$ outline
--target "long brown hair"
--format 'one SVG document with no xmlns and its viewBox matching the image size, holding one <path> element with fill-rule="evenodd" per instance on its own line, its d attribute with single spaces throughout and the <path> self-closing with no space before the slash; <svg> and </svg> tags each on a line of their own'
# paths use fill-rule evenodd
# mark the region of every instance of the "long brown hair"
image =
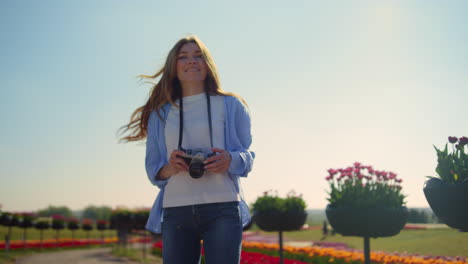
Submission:
<svg viewBox="0 0 468 264">
<path fill-rule="evenodd" d="M 152 79 L 160 78 L 151 89 L 148 101 L 142 106 L 136 109 L 132 114 L 129 123 L 120 128 L 121 134 L 129 134 L 119 139 L 123 142 L 139 141 L 145 139 L 147 135 L 148 120 L 152 111 L 155 110 L 159 118 L 163 120 L 159 110 L 166 104 L 169 103 L 174 105 L 177 98 L 181 97 L 181 86 L 177 76 L 177 55 L 184 44 L 189 43 L 196 43 L 199 47 L 208 69 L 207 76 L 205 80 L 205 91 L 211 94 L 226 95 L 235 96 L 245 103 L 238 95 L 228 92 L 222 90 L 216 65 L 207 47 L 203 44 L 199 38 L 194 35 L 189 35 L 179 40 L 170 51 L 165 62 L 164 66 L 153 75 L 140 75 L 139 78 Z"/>
</svg>

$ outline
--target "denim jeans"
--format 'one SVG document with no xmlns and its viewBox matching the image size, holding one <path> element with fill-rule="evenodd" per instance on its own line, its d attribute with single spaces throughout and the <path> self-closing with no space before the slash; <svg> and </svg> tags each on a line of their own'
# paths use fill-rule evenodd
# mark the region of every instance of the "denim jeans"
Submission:
<svg viewBox="0 0 468 264">
<path fill-rule="evenodd" d="M 176 207 L 164 208 L 164 213 L 162 226 L 163 246 L 163 262 L 166 264 L 193 264 L 200 263 L 201 247 L 201 239 L 203 241 L 204 252 L 206 264 L 238 264 L 240 261 L 240 257 L 242 237 L 242 226 L 238 202 L 224 202 Z"/>
</svg>

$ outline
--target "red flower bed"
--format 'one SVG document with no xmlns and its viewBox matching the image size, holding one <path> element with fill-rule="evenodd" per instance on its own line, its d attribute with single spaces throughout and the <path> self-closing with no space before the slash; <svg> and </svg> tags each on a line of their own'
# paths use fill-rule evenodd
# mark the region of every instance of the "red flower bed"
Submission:
<svg viewBox="0 0 468 264">
<path fill-rule="evenodd" d="M 275 264 L 279 263 L 279 257 L 275 257 L 266 255 L 264 254 L 252 252 L 248 252 L 242 251 L 241 254 L 241 259 L 240 263 L 243 264 Z M 296 261 L 297 260 L 284 259 L 284 263 L 287 264 L 306 264 L 306 262 Z"/>
<path fill-rule="evenodd" d="M 43 241 L 42 243 L 38 240 L 28 240 L 24 245 L 23 241 L 19 241 L 15 240 L 10 243 L 10 249 L 33 248 L 55 248 L 59 247 L 61 248 L 76 247 L 80 247 L 92 245 L 98 245 L 115 243 L 117 241 L 115 238 L 111 239 L 106 239 L 103 241 L 99 239 L 95 239 L 87 240 L 82 239 L 78 240 L 78 239 L 74 240 L 65 238 L 63 239 L 59 239 L 58 244 L 56 239 L 48 239 Z M 0 241 L 0 249 L 5 249 L 5 243 Z"/>
<path fill-rule="evenodd" d="M 241 259 L 240 263 L 243 264 L 275 264 L 279 263 L 279 257 L 275 257 L 255 252 L 250 252 L 242 251 L 241 254 Z M 287 264 L 308 264 L 305 262 L 297 261 L 297 260 L 284 259 L 284 263 Z M 153 248 L 160 250 L 162 250 L 162 246 L 163 246 L 161 241 L 160 241 L 153 244 Z M 204 250 L 202 248 L 202 254 L 204 254 Z"/>
<path fill-rule="evenodd" d="M 406 224 L 404 227 L 405 230 L 423 230 L 428 229 L 425 226 L 417 225 Z"/>
</svg>

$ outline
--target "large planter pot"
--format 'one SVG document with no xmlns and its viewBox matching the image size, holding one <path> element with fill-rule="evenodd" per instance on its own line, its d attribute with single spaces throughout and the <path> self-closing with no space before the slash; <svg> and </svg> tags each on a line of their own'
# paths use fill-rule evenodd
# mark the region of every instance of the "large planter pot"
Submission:
<svg viewBox="0 0 468 264">
<path fill-rule="evenodd" d="M 408 216 L 408 212 L 406 207 L 396 208 L 376 207 L 378 208 L 355 208 L 351 207 L 337 208 L 328 205 L 326 209 L 326 215 L 331 226 L 333 227 L 334 231 L 345 236 L 376 237 L 386 237 L 393 236 L 399 233 L 406 223 Z"/>
<path fill-rule="evenodd" d="M 257 212 L 254 214 L 255 222 L 259 228 L 265 231 L 291 231 L 300 229 L 304 224 L 306 220 L 307 216 L 307 212 L 291 212 L 283 213 L 276 211 L 268 211 L 266 212 Z"/>
<path fill-rule="evenodd" d="M 425 184 L 423 191 L 430 206 L 437 217 L 446 224 L 451 227 L 463 231 L 468 232 L 468 179 L 461 182 L 453 184 L 447 183 L 437 178 L 430 178 Z"/>
</svg>

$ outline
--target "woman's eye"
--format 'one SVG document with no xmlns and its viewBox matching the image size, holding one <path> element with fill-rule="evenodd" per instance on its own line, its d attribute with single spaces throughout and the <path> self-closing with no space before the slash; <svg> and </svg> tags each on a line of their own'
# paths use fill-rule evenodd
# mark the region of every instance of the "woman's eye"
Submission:
<svg viewBox="0 0 468 264">
<path fill-rule="evenodd" d="M 180 59 L 178 60 L 185 59 L 187 58 L 187 56 L 181 56 L 177 58 Z"/>
</svg>

